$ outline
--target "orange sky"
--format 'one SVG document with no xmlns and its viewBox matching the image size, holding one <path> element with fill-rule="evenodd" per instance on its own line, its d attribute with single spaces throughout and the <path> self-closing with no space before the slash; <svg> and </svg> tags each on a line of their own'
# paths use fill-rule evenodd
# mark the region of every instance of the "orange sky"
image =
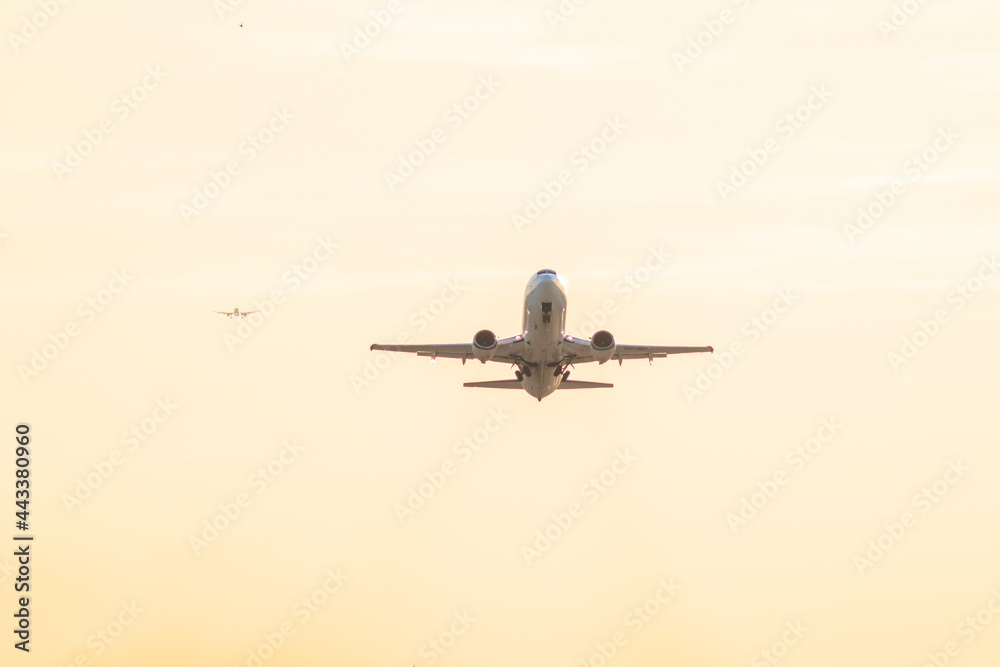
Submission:
<svg viewBox="0 0 1000 667">
<path fill-rule="evenodd" d="M 32 651 L 13 660 L 48 665 L 508 665 L 921 665 L 944 656 L 960 667 L 990 666 L 1000 650 L 995 423 L 998 307 L 997 148 L 996 8 L 984 3 L 926 3 L 909 16 L 885 2 L 562 3 L 496 2 L 271 3 L 184 1 L 160 7 L 17 1 L 5 11 L 3 199 L 8 213 L 0 222 L 0 297 L 6 317 L 0 392 L 9 435 L 20 421 L 32 428 Z M 557 393 L 539 403 L 522 392 L 463 389 L 461 382 L 512 378 L 508 367 L 369 352 L 372 342 L 466 342 L 480 329 L 517 334 L 525 282 L 540 268 L 554 268 L 568 281 L 570 329 L 583 335 L 605 327 L 622 343 L 715 346 L 716 354 L 574 368 L 574 379 L 615 382 L 615 389 Z M 0 608 L 14 614 L 13 556 L 0 557 Z M 264 312 L 247 323 L 212 314 L 237 308 Z M 13 452 L 0 460 L 0 478 L 13 481 Z"/>
</svg>

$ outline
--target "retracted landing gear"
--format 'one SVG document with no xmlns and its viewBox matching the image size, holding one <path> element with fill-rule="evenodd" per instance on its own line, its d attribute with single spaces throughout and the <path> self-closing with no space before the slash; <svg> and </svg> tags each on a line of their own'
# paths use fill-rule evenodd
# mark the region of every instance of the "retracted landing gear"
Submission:
<svg viewBox="0 0 1000 667">
<path fill-rule="evenodd" d="M 568 369 L 572 360 L 572 357 L 567 357 L 555 364 L 553 375 L 555 377 L 562 375 L 562 380 L 567 380 L 569 376 L 570 372 Z"/>
<path fill-rule="evenodd" d="M 552 304 L 551 302 L 542 302 L 542 323 L 551 323 Z"/>
</svg>

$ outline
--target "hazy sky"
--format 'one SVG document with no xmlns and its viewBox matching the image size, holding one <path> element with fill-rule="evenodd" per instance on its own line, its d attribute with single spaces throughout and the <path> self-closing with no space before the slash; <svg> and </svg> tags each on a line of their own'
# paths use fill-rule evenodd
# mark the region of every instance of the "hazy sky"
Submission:
<svg viewBox="0 0 1000 667">
<path fill-rule="evenodd" d="M 187 0 L 159 5 L 16 0 L 3 10 L 0 272 L 5 323 L 0 393 L 8 446 L 0 464 L 5 499 L 13 497 L 15 424 L 31 424 L 31 655 L 3 647 L 20 665 L 174 665 L 706 666 L 993 665 L 1000 650 L 1000 457 L 996 445 L 1000 131 L 1000 51 L 995 47 L 1000 7 L 992 2 L 524 2 L 427 0 L 337 3 Z M 606 327 L 623 343 L 715 346 L 716 354 L 574 368 L 574 379 L 615 382 L 615 389 L 557 393 L 539 403 L 523 392 L 463 389 L 462 381 L 512 378 L 512 368 L 369 352 L 371 342 L 467 342 L 478 329 L 517 334 L 525 282 L 539 268 L 555 268 L 569 282 L 569 326 L 581 336 Z M 0 558 L 0 607 L 10 620 L 16 605 L 13 545 Z M 247 323 L 212 314 L 237 307 L 265 313 Z"/>
</svg>

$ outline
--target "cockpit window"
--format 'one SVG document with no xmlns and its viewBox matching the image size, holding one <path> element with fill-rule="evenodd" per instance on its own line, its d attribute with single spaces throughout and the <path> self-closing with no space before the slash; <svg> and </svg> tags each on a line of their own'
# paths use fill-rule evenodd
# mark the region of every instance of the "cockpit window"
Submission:
<svg viewBox="0 0 1000 667">
<path fill-rule="evenodd" d="M 544 269 L 539 271 L 534 275 L 556 275 L 556 271 L 548 269 Z"/>
</svg>

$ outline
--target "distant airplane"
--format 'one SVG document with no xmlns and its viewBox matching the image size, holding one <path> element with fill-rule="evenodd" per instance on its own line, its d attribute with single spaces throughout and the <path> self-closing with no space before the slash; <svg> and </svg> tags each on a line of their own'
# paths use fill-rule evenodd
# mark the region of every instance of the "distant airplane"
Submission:
<svg viewBox="0 0 1000 667">
<path fill-rule="evenodd" d="M 231 319 L 234 318 L 242 318 L 247 316 L 247 315 L 259 312 L 260 311 L 255 311 L 241 312 L 237 306 L 232 312 L 220 311 L 212 311 L 214 312 L 225 315 Z"/>
<path fill-rule="evenodd" d="M 523 389 L 539 401 L 559 389 L 609 388 L 614 384 L 608 383 L 569 380 L 568 366 L 596 361 L 599 365 L 616 358 L 620 365 L 624 359 L 652 359 L 674 354 L 714 351 L 712 347 L 642 346 L 617 344 L 612 334 L 605 330 L 598 331 L 589 339 L 579 339 L 565 333 L 567 297 L 565 281 L 552 270 L 544 269 L 537 272 L 529 281 L 525 290 L 522 333 L 499 341 L 492 331 L 484 329 L 476 333 L 471 344 L 411 345 L 373 344 L 369 349 L 412 353 L 427 357 L 461 358 L 463 365 L 470 357 L 485 363 L 491 361 L 516 365 L 515 379 L 463 383 L 465 387 L 509 389 Z"/>
</svg>

